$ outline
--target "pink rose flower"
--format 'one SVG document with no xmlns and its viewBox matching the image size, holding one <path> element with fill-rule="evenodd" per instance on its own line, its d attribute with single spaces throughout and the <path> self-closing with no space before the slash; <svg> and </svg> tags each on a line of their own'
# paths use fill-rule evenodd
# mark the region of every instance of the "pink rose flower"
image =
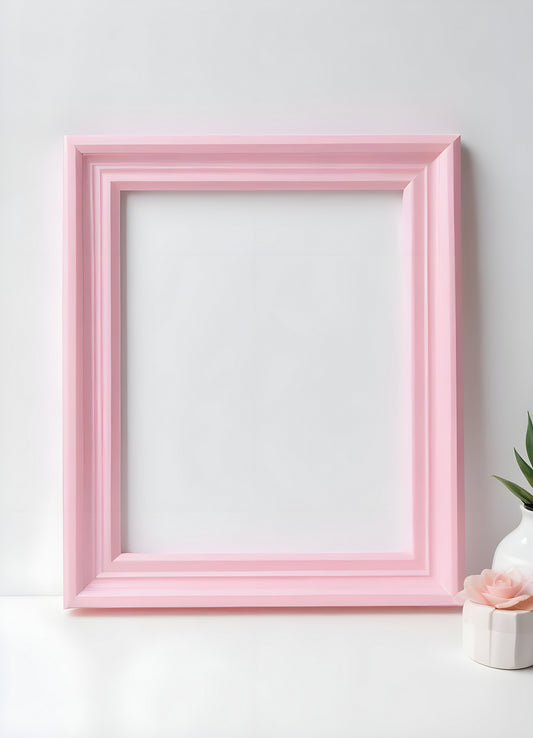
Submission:
<svg viewBox="0 0 533 738">
<path fill-rule="evenodd" d="M 466 600 L 500 609 L 533 611 L 533 580 L 526 578 L 519 570 L 513 569 L 504 572 L 485 569 L 481 574 L 468 576 L 464 582 L 464 590 L 457 595 L 457 600 L 463 604 Z"/>
</svg>

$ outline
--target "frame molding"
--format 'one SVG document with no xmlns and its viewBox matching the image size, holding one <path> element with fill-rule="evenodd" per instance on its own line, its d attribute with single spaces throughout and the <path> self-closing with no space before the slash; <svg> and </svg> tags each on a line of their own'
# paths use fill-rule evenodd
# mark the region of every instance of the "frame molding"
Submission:
<svg viewBox="0 0 533 738">
<path fill-rule="evenodd" d="M 63 324 L 64 502 L 64 607 L 163 607 L 453 605 L 463 571 L 463 486 L 462 392 L 460 370 L 460 136 L 449 136 L 233 137 L 214 138 L 70 136 L 65 139 Z M 413 537 L 412 550 L 387 554 L 213 555 L 154 555 L 121 552 L 120 527 L 121 422 L 120 405 L 120 192 L 133 190 L 399 190 L 403 191 L 402 237 L 409 262 L 411 398 Z"/>
</svg>

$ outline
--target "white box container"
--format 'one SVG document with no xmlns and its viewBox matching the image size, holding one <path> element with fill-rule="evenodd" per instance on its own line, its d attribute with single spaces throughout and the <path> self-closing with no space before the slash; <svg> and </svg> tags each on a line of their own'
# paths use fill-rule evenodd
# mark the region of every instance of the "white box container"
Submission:
<svg viewBox="0 0 533 738">
<path fill-rule="evenodd" d="M 516 610 L 496 609 L 490 606 L 478 604 L 471 601 L 466 601 L 463 608 L 463 649 L 470 658 L 477 662 L 494 668 L 505 669 L 519 669 L 528 667 L 533 665 L 533 612 Z"/>
</svg>

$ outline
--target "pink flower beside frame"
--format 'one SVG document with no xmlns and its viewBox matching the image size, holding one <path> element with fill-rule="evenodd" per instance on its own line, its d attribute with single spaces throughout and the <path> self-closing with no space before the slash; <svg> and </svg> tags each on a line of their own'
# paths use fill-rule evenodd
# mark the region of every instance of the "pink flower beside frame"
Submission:
<svg viewBox="0 0 533 738">
<path fill-rule="evenodd" d="M 458 594 L 458 601 L 463 602 L 470 600 L 478 604 L 487 605 L 497 609 L 520 610 L 533 611 L 533 580 L 525 577 L 519 570 L 513 569 L 503 572 L 486 569 L 480 574 L 466 577 L 463 590 Z"/>
</svg>

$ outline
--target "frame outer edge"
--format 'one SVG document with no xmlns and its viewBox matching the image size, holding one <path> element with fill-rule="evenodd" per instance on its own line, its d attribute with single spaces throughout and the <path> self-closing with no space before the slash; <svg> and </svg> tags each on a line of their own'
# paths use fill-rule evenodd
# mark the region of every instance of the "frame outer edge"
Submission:
<svg viewBox="0 0 533 738">
<path fill-rule="evenodd" d="M 463 367 L 462 303 L 462 290 L 463 286 L 462 271 L 462 232 L 461 193 L 461 137 L 457 136 L 452 144 L 453 152 L 453 191 L 454 195 L 453 208 L 453 218 L 455 241 L 454 255 L 455 259 L 455 316 L 456 346 L 456 417 L 457 439 L 457 533 L 458 537 L 456 546 L 457 556 L 457 577 L 460 584 L 465 574 L 465 506 L 464 483 L 464 440 Z"/>
<path fill-rule="evenodd" d="M 461 587 L 461 583 L 464 576 L 465 535 L 464 530 L 464 467 L 463 414 L 462 361 L 462 336 L 461 325 L 462 303 L 461 214 L 461 140 L 458 136 L 443 153 L 441 157 L 446 157 L 448 161 L 446 202 L 448 208 L 447 219 L 450 229 L 450 238 L 452 242 L 450 250 L 450 277 L 452 281 L 450 299 L 452 312 L 450 316 L 453 339 L 451 343 L 452 361 L 451 374 L 453 381 L 453 402 L 451 410 L 454 433 L 452 437 L 454 442 L 451 449 L 452 479 L 455 483 L 456 497 L 449 502 L 453 505 L 451 512 L 453 523 L 452 563 L 450 573 L 443 585 L 453 597 Z"/>
<path fill-rule="evenodd" d="M 65 144 L 63 334 L 65 344 L 63 352 L 64 392 L 64 570 L 65 576 L 64 607 L 167 607 L 266 606 L 296 606 L 301 594 L 275 593 L 266 596 L 249 591 L 236 597 L 228 592 L 226 602 L 220 602 L 220 595 L 195 593 L 191 598 L 166 588 L 156 593 L 136 590 L 118 579 L 106 585 L 97 575 L 87 543 L 86 527 L 96 530 L 99 521 L 84 518 L 89 479 L 84 469 L 86 446 L 84 435 L 84 383 L 94 379 L 82 375 L 87 358 L 83 335 L 85 322 L 90 316 L 84 316 L 84 267 L 87 261 L 83 249 L 85 209 L 87 206 L 84 175 L 84 154 L 90 154 L 93 145 L 109 153 L 117 144 L 117 138 L 66 137 Z M 446 168 L 446 190 L 439 201 L 448 218 L 446 222 L 454 249 L 449 255 L 456 283 L 460 288 L 459 189 L 460 138 L 453 136 L 409 137 L 350 137 L 350 143 L 380 145 L 386 142 L 400 146 L 420 144 L 433 150 L 433 165 L 438 158 L 439 180 Z M 452 585 L 451 561 L 445 566 L 441 559 L 435 573 L 427 578 L 424 590 L 367 594 L 315 591 L 304 594 L 305 606 L 406 605 L 453 605 L 453 594 L 447 585 Z M 462 428 L 459 347 L 460 296 L 456 288 L 455 314 L 446 316 L 456 324 L 450 326 L 454 340 L 451 350 L 457 361 L 450 390 L 457 391 L 457 412 L 456 416 L 457 444 L 456 452 L 457 498 L 449 500 L 446 528 L 451 531 L 455 525 L 456 548 L 452 552 L 457 575 L 463 559 L 463 536 L 458 534 L 458 523 L 463 520 L 462 500 Z M 291 146 L 300 143 L 311 146 L 319 144 L 329 147 L 340 141 L 337 137 L 297 137 L 289 139 L 275 139 Z M 153 139 L 122 140 L 128 148 L 157 147 Z M 168 137 L 158 140 L 165 147 L 190 145 L 191 141 Z M 232 144 L 259 144 L 262 139 L 234 137 Z M 228 145 L 228 139 L 211 139 L 213 147 Z M 453 151 L 452 164 L 449 169 L 449 154 Z"/>
<path fill-rule="evenodd" d="M 78 398 L 77 385 L 78 377 L 77 354 L 79 337 L 78 332 L 77 277 L 79 266 L 77 256 L 77 243 L 81 220 L 77 216 L 79 154 L 75 146 L 66 136 L 64 142 L 63 197 L 64 206 L 63 219 L 63 274 L 62 297 L 62 331 L 63 353 L 62 371 L 63 427 L 63 538 L 64 551 L 63 566 L 64 588 L 64 608 L 70 608 L 78 590 L 77 582 L 78 548 L 76 541 L 77 493 L 80 459 L 80 446 L 78 438 Z"/>
<path fill-rule="evenodd" d="M 460 139 L 458 136 L 430 166 L 431 194 L 429 199 L 430 230 L 432 234 L 431 262 L 430 339 L 433 345 L 431 352 L 433 365 L 430 372 L 430 404 L 432 416 L 430 420 L 431 509 L 430 522 L 432 549 L 432 571 L 452 599 L 459 589 L 464 563 L 463 427 L 462 408 L 461 324 L 460 161 Z M 451 486 L 449 496 L 444 496 L 443 483 Z M 441 391 L 443 385 L 446 389 L 443 397 Z"/>
</svg>

